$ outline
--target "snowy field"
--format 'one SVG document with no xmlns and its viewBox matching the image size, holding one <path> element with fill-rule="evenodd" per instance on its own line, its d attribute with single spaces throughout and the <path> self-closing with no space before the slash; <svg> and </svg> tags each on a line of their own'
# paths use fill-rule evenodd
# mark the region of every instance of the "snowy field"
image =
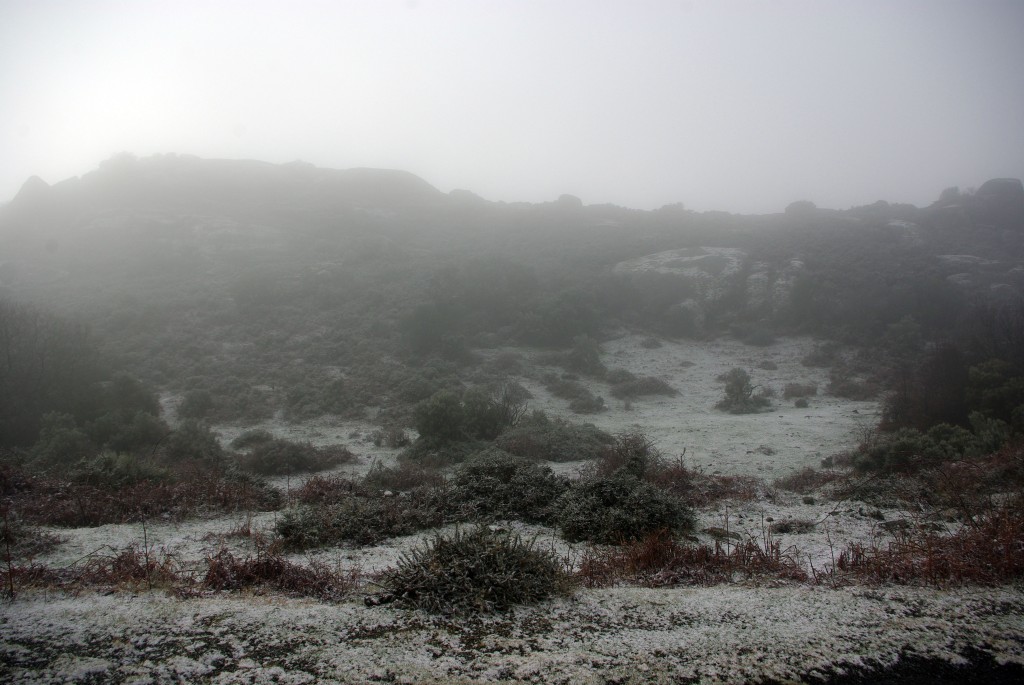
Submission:
<svg viewBox="0 0 1024 685">
<path fill-rule="evenodd" d="M 1024 665 L 1024 593 L 1018 588 L 941 590 L 903 587 L 834 587 L 807 584 L 739 582 L 712 588 L 646 589 L 640 588 L 580 589 L 572 596 L 496 617 L 452 619 L 386 607 L 366 607 L 360 596 L 335 604 L 250 592 L 179 599 L 163 591 L 65 594 L 31 590 L 0 606 L 0 682 L 424 683 L 527 682 L 535 683 L 814 682 L 815 676 L 891 664 L 908 655 L 960 664 L 968 657 Z M 630 409 L 607 394 L 607 386 L 591 382 L 593 393 L 606 397 L 607 412 L 576 418 L 534 378 L 521 380 L 534 396 L 529 407 L 593 423 L 613 433 L 640 428 L 663 453 L 707 472 L 763 478 L 762 497 L 746 501 L 724 501 L 698 513 L 697 537 L 709 542 L 708 528 L 719 527 L 761 541 L 771 521 L 813 522 L 809 532 L 776 536 L 786 554 L 807 569 L 825 570 L 844 543 L 885 537 L 880 522 L 914 518 L 920 512 L 868 507 L 859 502 L 806 498 L 771 487 L 771 481 L 856 445 L 877 421 L 879 405 L 818 395 L 802 410 L 780 396 L 786 383 L 828 385 L 827 369 L 805 367 L 799 362 L 814 346 L 810 339 L 791 339 L 760 349 L 733 342 L 671 343 L 649 350 L 633 335 L 605 343 L 605 366 L 662 378 L 680 392 L 676 397 L 637 398 Z M 203 520 L 150 522 L 144 534 L 152 549 L 172 555 L 183 567 L 201 569 L 207 558 L 225 547 L 242 556 L 254 551 L 252 539 L 231 534 L 241 528 L 269 534 L 279 513 L 259 512 Z M 272 422 L 260 425 L 285 438 L 348 446 L 360 460 L 337 471 L 360 475 L 375 461 L 392 462 L 397 452 L 370 444 L 373 421 L 324 420 L 298 426 Z M 38 561 L 59 567 L 143 541 L 141 525 L 109 525 L 96 528 L 57 531 L 66 541 Z M 340 570 L 371 574 L 395 564 L 400 554 L 423 543 L 424 534 L 365 548 L 333 548 L 289 558 L 299 563 L 318 560 Z M 755 383 L 777 391 L 771 411 L 736 417 L 713 409 L 723 392 L 717 376 L 736 366 L 748 369 Z M 514 524 L 518 531 L 571 561 L 580 559 L 583 547 L 566 543 L 546 528 Z M 283 490 L 301 485 L 302 477 L 275 481 Z M 221 437 L 228 442 L 242 429 L 222 426 Z M 579 463 L 558 465 L 561 470 L 579 470 Z"/>
</svg>

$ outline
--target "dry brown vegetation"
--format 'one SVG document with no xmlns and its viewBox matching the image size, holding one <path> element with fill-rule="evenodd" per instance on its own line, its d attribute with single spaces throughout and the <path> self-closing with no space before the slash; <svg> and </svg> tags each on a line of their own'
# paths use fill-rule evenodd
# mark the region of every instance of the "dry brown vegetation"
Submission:
<svg viewBox="0 0 1024 685">
<path fill-rule="evenodd" d="M 807 574 L 790 550 L 782 550 L 780 543 L 772 538 L 771 532 L 766 530 L 761 540 L 747 539 L 734 544 L 717 540 L 713 545 L 682 543 L 668 531 L 658 531 L 639 541 L 626 545 L 590 550 L 583 559 L 578 575 L 586 587 L 599 587 L 625 583 L 651 587 L 665 587 L 681 585 L 710 585 L 732 582 L 739 576 L 747 578 L 757 577 L 796 581 L 806 580 Z"/>
</svg>

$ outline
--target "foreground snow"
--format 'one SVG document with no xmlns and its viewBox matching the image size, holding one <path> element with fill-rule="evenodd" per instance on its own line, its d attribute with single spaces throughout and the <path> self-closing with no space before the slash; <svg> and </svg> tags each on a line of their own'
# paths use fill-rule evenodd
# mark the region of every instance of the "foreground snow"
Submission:
<svg viewBox="0 0 1024 685">
<path fill-rule="evenodd" d="M 651 683 L 670 682 L 740 683 L 761 680 L 796 681 L 849 668 L 887 666 L 911 655 L 959 663 L 984 653 L 999 663 L 1024 664 L 1024 593 L 1015 589 L 930 590 L 799 587 L 759 588 L 733 587 L 655 590 L 628 588 L 578 591 L 573 597 L 495 617 L 455 620 L 352 602 L 334 605 L 274 596 L 224 595 L 182 600 L 155 591 L 138 595 L 28 596 L 0 609 L 0 656 L 9 682 L 133 682 L 300 683 L 435 682 Z"/>
</svg>

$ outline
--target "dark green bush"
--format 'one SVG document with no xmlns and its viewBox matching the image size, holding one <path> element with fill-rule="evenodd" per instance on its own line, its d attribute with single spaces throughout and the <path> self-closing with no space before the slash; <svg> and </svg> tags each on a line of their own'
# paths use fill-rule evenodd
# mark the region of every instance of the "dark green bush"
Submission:
<svg viewBox="0 0 1024 685">
<path fill-rule="evenodd" d="M 106 451 L 90 459 L 85 459 L 74 466 L 70 472 L 70 479 L 74 482 L 106 489 L 115 489 L 146 481 L 157 483 L 171 482 L 172 475 L 167 468 L 159 465 L 150 460 L 131 454 Z"/>
<path fill-rule="evenodd" d="M 422 487 L 441 487 L 445 482 L 444 476 L 437 470 L 426 468 L 419 464 L 409 461 L 401 461 L 395 466 L 389 467 L 375 461 L 364 477 L 363 482 L 366 486 L 382 491 L 390 490 L 395 491 L 409 491 Z"/>
<path fill-rule="evenodd" d="M 422 530 L 438 527 L 446 523 L 445 504 L 439 493 L 432 490 L 415 491 L 407 496 L 376 496 L 368 497 L 353 495 L 337 500 L 327 500 L 320 505 L 302 506 L 286 511 L 278 520 L 275 529 L 285 549 L 295 551 L 347 542 L 359 545 L 373 545 L 389 538 L 412 534 Z"/>
<path fill-rule="evenodd" d="M 547 466 L 492 448 L 474 455 L 459 468 L 451 479 L 449 493 L 450 502 L 471 518 L 493 520 L 519 520 L 532 523 L 550 523 L 555 515 L 554 503 L 569 486 L 568 480 L 555 475 Z"/>
<path fill-rule="evenodd" d="M 211 393 L 207 389 L 190 390 L 185 394 L 177 410 L 178 417 L 184 419 L 204 419 L 209 417 L 215 408 L 215 402 Z"/>
<path fill-rule="evenodd" d="M 494 391 L 481 387 L 474 387 L 464 392 L 461 397 L 449 389 L 435 394 L 427 401 L 417 405 L 414 417 L 420 443 L 427 447 L 437 447 L 465 441 L 492 440 L 505 430 L 516 425 L 526 413 L 526 406 L 515 384 L 504 383 Z"/>
<path fill-rule="evenodd" d="M 753 413 L 760 411 L 770 404 L 768 398 L 761 394 L 755 394 L 755 388 L 748 373 L 743 368 L 733 368 L 721 377 L 725 385 L 723 398 L 714 406 L 718 409 L 736 414 Z"/>
<path fill-rule="evenodd" d="M 174 430 L 170 434 L 163 444 L 164 457 L 170 462 L 191 461 L 198 462 L 208 467 L 220 469 L 226 467 L 226 455 L 217 437 L 207 425 L 189 420 L 183 422 Z"/>
<path fill-rule="evenodd" d="M 505 432 L 494 441 L 495 446 L 511 454 L 532 459 L 560 462 L 595 459 L 601 456 L 605 449 L 614 442 L 614 437 L 590 424 L 577 424 L 568 422 L 559 417 L 550 420 L 542 411 L 536 411 L 517 426 Z"/>
<path fill-rule="evenodd" d="M 804 384 L 796 383 L 787 383 L 783 389 L 783 399 L 790 399 L 811 397 L 817 395 L 817 385 L 813 383 Z"/>
<path fill-rule="evenodd" d="M 544 379 L 545 386 L 554 396 L 568 400 L 570 410 L 578 414 L 597 413 L 606 409 L 603 398 L 595 395 L 584 385 L 575 380 L 575 376 L 566 375 L 560 378 L 553 374 L 547 374 Z"/>
<path fill-rule="evenodd" d="M 625 369 L 610 369 L 605 375 L 605 381 L 612 386 L 636 380 L 637 377 L 631 372 Z"/>
<path fill-rule="evenodd" d="M 620 469 L 610 476 L 584 479 L 573 485 L 558 501 L 559 512 L 557 523 L 562 535 L 569 541 L 588 541 L 604 544 L 616 544 L 641 539 L 650 533 L 660 530 L 683 531 L 693 527 L 692 512 L 676 497 Z"/>
<path fill-rule="evenodd" d="M 385 571 L 381 583 L 385 591 L 376 598 L 380 602 L 392 602 L 400 608 L 425 610 L 432 613 L 457 614 L 504 611 L 517 604 L 537 602 L 555 594 L 567 591 L 569 587 L 568 578 L 560 561 L 553 552 L 537 549 L 533 542 L 524 542 L 519 536 L 478 526 L 469 532 L 457 531 L 451 536 L 437 535 L 425 545 L 403 556 L 396 567 Z"/>
<path fill-rule="evenodd" d="M 978 412 L 970 416 L 973 431 L 946 423 L 934 426 L 924 433 L 915 429 L 903 428 L 888 435 L 881 441 L 862 450 L 855 460 L 855 467 L 863 471 L 909 472 L 954 460 L 974 458 L 993 452 L 1005 442 L 1009 435 L 1009 428 L 1004 422 L 986 418 Z"/>
<path fill-rule="evenodd" d="M 164 421 L 152 414 L 142 411 L 132 413 L 119 411 L 105 414 L 86 426 L 85 430 L 96 444 L 117 452 L 151 451 L 170 433 L 170 429 Z"/>
<path fill-rule="evenodd" d="M 657 377 L 649 376 L 620 382 L 613 384 L 610 391 L 613 396 L 619 399 L 630 399 L 647 395 L 661 395 L 674 396 L 680 394 L 665 381 Z"/>
<path fill-rule="evenodd" d="M 256 446 L 274 441 L 275 437 L 269 430 L 263 429 L 252 429 L 242 433 L 230 443 L 231 447 L 238 450 L 251 448 Z"/>
<path fill-rule="evenodd" d="M 415 427 L 419 435 L 419 441 L 427 445 L 436 446 L 457 442 L 465 438 L 465 419 L 461 397 L 448 389 L 435 394 L 428 400 L 417 405 L 414 415 Z"/>
<path fill-rule="evenodd" d="M 79 429 L 71 415 L 52 412 L 42 416 L 39 438 L 32 447 L 29 454 L 31 462 L 38 468 L 48 468 L 73 464 L 94 454 L 97 450 L 96 446 L 83 431 Z"/>
</svg>

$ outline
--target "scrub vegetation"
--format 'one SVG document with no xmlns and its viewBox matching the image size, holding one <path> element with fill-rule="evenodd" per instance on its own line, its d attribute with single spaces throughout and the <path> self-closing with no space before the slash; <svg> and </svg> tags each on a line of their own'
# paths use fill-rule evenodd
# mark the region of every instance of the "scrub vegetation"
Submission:
<svg viewBox="0 0 1024 685">
<path fill-rule="evenodd" d="M 1024 211 L 993 221 L 984 196 L 958 194 L 926 208 L 880 203 L 839 212 L 814 208 L 755 218 L 671 208 L 649 212 L 566 203 L 458 206 L 439 192 L 371 208 L 331 201 L 308 211 L 253 195 L 240 204 L 216 174 L 203 195 L 174 181 L 180 159 L 157 158 L 134 162 L 167 203 L 150 212 L 96 189 L 125 182 L 108 168 L 84 179 L 77 195 L 52 187 L 46 206 L 16 201 L 0 212 L 0 401 L 0 579 L 8 597 L 40 588 L 164 588 L 184 597 L 270 592 L 455 617 L 502 612 L 598 588 L 749 585 L 1007 585 L 1024 580 L 1024 279 Z M 840 399 L 878 415 L 844 452 L 769 483 L 757 471 L 788 446 L 760 442 L 744 445 L 749 471 L 696 468 L 683 455 L 664 455 L 641 421 L 626 430 L 602 430 L 608 415 L 633 416 L 692 396 L 697 374 L 718 379 L 721 397 L 700 396 L 710 421 L 812 425 L 818 407 Z M 210 521 L 241 514 L 249 522 L 188 563 L 145 539 L 154 523 Z M 60 566 L 46 562 L 76 530 L 121 525 L 144 531 L 141 544 L 96 552 Z M 669 358 L 673 375 L 651 372 L 649 359 L 670 354 L 680 340 L 731 341 L 744 352 L 726 366 Z M 288 197 L 295 180 L 276 167 L 261 183 L 264 197 Z M 793 335 L 814 338 L 814 349 L 786 361 L 776 351 Z M 860 527 L 857 540 L 833 540 L 827 525 L 840 514 Z M 390 564 L 363 570 L 356 562 L 380 548 L 396 549 Z M 357 425 L 347 442 L 320 439 L 324 425 Z M 628 355 L 615 341 L 640 340 Z M 693 428 L 694 443 L 715 438 Z M 818 374 L 787 377 L 786 367 Z"/>
</svg>

